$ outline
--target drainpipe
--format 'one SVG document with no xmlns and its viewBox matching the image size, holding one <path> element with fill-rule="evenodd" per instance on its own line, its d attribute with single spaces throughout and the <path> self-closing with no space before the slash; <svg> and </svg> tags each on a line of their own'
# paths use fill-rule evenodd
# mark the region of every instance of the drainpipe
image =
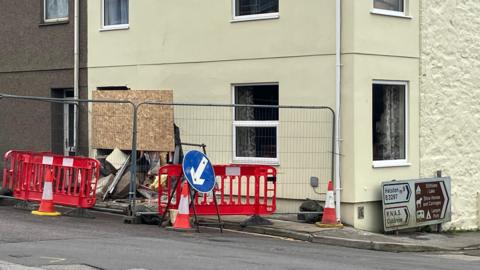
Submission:
<svg viewBox="0 0 480 270">
<path fill-rule="evenodd" d="M 341 33 L 341 0 L 336 0 L 336 104 L 335 133 L 335 194 L 336 212 L 337 222 L 341 223 L 341 213 L 340 209 L 341 205 L 341 181 L 340 170 L 341 166 L 340 159 L 340 150 L 341 112 Z"/>
<path fill-rule="evenodd" d="M 79 99 L 79 0 L 74 0 L 74 99 Z M 74 135 L 73 150 L 77 156 L 78 150 L 79 118 L 79 110 L 78 106 L 74 106 Z"/>
</svg>

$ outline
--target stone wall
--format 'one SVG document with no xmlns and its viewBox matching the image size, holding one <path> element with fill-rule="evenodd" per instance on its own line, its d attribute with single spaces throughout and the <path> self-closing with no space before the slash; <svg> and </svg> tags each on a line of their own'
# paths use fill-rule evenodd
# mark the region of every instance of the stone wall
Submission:
<svg viewBox="0 0 480 270">
<path fill-rule="evenodd" d="M 452 176 L 452 222 L 446 225 L 446 229 L 474 229 L 479 228 L 480 222 L 479 210 L 480 190 L 480 0 L 428 0 L 420 2 L 422 6 L 421 17 L 421 75 L 420 146 L 421 166 L 420 172 L 422 177 L 431 177 L 436 170 L 442 170 L 444 175 Z"/>
</svg>

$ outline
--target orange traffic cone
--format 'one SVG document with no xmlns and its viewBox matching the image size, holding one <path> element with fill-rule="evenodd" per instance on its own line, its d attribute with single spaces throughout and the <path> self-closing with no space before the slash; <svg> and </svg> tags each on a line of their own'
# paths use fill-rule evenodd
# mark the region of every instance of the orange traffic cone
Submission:
<svg viewBox="0 0 480 270">
<path fill-rule="evenodd" d="M 317 226 L 322 227 L 343 227 L 343 223 L 337 222 L 336 215 L 334 200 L 334 196 L 333 185 L 332 181 L 328 181 L 328 188 L 326 196 L 325 205 L 323 213 L 323 215 L 321 223 L 316 223 Z"/>
<path fill-rule="evenodd" d="M 173 227 L 174 229 L 187 230 L 192 229 L 190 222 L 189 207 L 189 187 L 187 181 L 184 181 L 182 188 L 182 191 L 177 213 Z"/>
<path fill-rule="evenodd" d="M 45 216 L 57 216 L 61 215 L 60 213 L 55 211 L 53 201 L 53 177 L 51 169 L 47 169 L 46 171 L 43 191 L 42 198 L 39 209 L 38 211 L 32 211 L 32 214 L 36 215 Z"/>
</svg>

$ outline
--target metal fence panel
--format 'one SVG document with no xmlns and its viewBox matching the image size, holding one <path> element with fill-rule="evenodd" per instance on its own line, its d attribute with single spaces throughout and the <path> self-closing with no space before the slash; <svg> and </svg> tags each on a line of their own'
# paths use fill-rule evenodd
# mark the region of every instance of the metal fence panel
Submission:
<svg viewBox="0 0 480 270">
<path fill-rule="evenodd" d="M 147 111 L 149 106 L 173 106 L 175 123 L 179 130 L 184 152 L 194 149 L 198 149 L 198 145 L 205 145 L 207 154 L 214 164 L 266 164 L 276 166 L 278 178 L 277 189 L 277 197 L 302 200 L 307 198 L 323 200 L 328 181 L 333 180 L 333 147 L 334 115 L 331 109 L 324 107 L 248 105 L 182 104 L 154 105 L 150 104 L 138 109 Z M 318 177 L 320 186 L 314 190 L 310 185 L 310 177 Z"/>
<path fill-rule="evenodd" d="M 335 116 L 333 110 L 327 107 L 250 105 L 212 104 L 166 104 L 155 101 L 149 101 L 142 104 L 134 104 L 128 101 L 116 100 L 83 100 L 12 96 L 0 94 L 0 102 L 9 102 L 32 108 L 32 112 L 50 118 L 49 124 L 44 127 L 48 130 L 39 132 L 38 125 L 32 124 L 20 132 L 32 138 L 5 145 L 8 149 L 38 151 L 51 151 L 62 154 L 60 149 L 65 149 L 65 138 L 69 133 L 63 133 L 66 120 L 65 113 L 71 109 L 67 106 L 79 106 L 81 131 L 77 153 L 90 155 L 88 139 L 89 133 L 87 119 L 91 119 L 91 104 L 95 102 L 111 103 L 123 107 L 132 106 L 133 122 L 123 123 L 122 128 L 114 131 L 120 136 L 132 133 L 132 154 L 130 170 L 136 171 L 136 115 L 147 112 L 153 106 L 174 107 L 174 123 L 178 128 L 184 152 L 198 148 L 197 144 L 206 145 L 206 152 L 214 164 L 264 164 L 276 166 L 277 172 L 277 197 L 282 198 L 303 200 L 307 198 L 323 201 L 328 181 L 333 179 L 333 149 Z M 30 123 L 32 119 L 28 113 L 15 116 L 15 121 Z M 310 177 L 318 177 L 320 186 L 314 190 L 310 185 Z M 133 209 L 135 202 L 135 184 L 130 189 L 130 201 Z M 131 183 L 135 183 L 136 175 L 132 174 Z"/>
</svg>

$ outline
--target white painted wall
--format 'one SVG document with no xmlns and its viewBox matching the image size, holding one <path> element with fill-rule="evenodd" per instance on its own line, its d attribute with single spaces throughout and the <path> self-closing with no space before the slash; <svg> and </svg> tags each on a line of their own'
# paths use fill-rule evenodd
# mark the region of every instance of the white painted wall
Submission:
<svg viewBox="0 0 480 270">
<path fill-rule="evenodd" d="M 421 129 L 420 135 L 421 147 L 421 176 L 430 178 L 436 170 L 442 170 L 444 175 L 452 176 L 452 221 L 445 227 L 452 229 L 475 229 L 480 227 L 479 205 L 480 179 L 480 145 L 479 141 L 480 119 L 480 2 L 471 0 L 430 0 L 422 2 L 422 16 L 421 29 L 422 33 L 421 48 L 422 57 L 421 66 L 421 109 L 420 113 Z"/>
</svg>

